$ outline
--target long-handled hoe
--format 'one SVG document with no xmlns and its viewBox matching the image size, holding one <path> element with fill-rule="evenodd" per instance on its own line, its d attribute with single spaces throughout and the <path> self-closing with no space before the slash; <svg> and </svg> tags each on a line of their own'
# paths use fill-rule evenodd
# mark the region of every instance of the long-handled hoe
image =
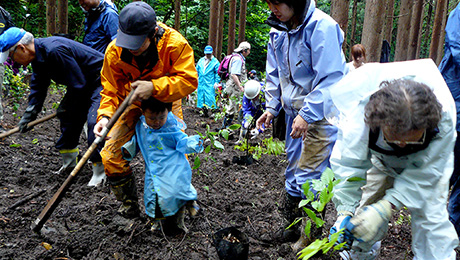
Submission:
<svg viewBox="0 0 460 260">
<path fill-rule="evenodd" d="M 103 129 L 101 137 L 97 137 L 85 153 L 76 166 L 72 171 L 65 181 L 51 199 L 36 220 L 32 223 L 31 228 L 34 232 L 39 232 L 43 226 L 62 199 L 69 188 L 71 184 L 73 179 L 80 170 L 97 147 L 105 138 L 110 130 L 119 118 L 130 104 L 130 100 L 135 90 L 132 90 L 128 96 L 123 102 L 117 110 L 109 121 L 106 127 Z"/>
</svg>

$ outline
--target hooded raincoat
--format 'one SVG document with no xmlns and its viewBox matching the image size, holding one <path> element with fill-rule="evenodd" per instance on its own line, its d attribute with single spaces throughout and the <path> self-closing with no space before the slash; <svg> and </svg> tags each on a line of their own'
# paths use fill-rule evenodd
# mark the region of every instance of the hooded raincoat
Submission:
<svg viewBox="0 0 460 260">
<path fill-rule="evenodd" d="M 207 60 L 206 56 L 203 56 L 198 62 L 196 66 L 198 77 L 197 100 L 197 107 L 202 108 L 204 104 L 210 108 L 216 109 L 215 91 L 214 85 L 220 82 L 220 78 L 217 72 L 220 64 L 218 60 L 213 55 L 210 61 Z"/>
<path fill-rule="evenodd" d="M 454 98 L 457 111 L 457 120 L 456 129 L 458 133 L 460 130 L 460 29 L 460 4 L 450 13 L 445 30 L 446 32 L 444 51 L 444 56 L 439 66 L 439 69 L 447 84 Z M 449 201 L 448 208 L 451 222 L 453 223 L 460 237 L 460 157 L 460 136 L 457 136 L 457 142 L 454 149 L 454 171 L 451 180 L 452 189 Z"/>
<path fill-rule="evenodd" d="M 191 183 L 192 171 L 189 163 L 185 155 L 191 153 L 198 153 L 203 151 L 202 141 L 198 135 L 188 137 L 183 131 L 186 127 L 184 123 L 170 112 L 168 115 L 166 123 L 159 129 L 154 129 L 148 126 L 145 121 L 145 117 L 141 116 L 136 126 L 136 134 L 132 137 L 131 141 L 125 144 L 122 149 L 126 149 L 130 155 L 126 159 L 131 160 L 140 149 L 142 153 L 145 163 L 144 201 L 146 214 L 155 219 L 155 211 L 157 203 L 164 217 L 173 216 L 188 201 L 197 200 L 197 192 Z"/>
<path fill-rule="evenodd" d="M 381 194 L 375 194 L 375 200 L 386 199 L 397 208 L 407 207 L 411 211 L 412 249 L 417 260 L 434 259 L 455 259 L 455 248 L 458 244 L 457 235 L 453 226 L 449 221 L 446 206 L 449 189 L 449 181 L 453 167 L 453 148 L 456 136 L 455 125 L 456 112 L 455 105 L 448 88 L 432 60 L 417 60 L 405 62 L 377 64 L 371 63 L 348 75 L 331 89 L 331 98 L 335 106 L 325 109 L 336 112 L 327 113 L 330 121 L 339 125 L 338 137 L 331 156 L 331 165 L 337 179 L 342 181 L 334 187 L 333 200 L 338 211 L 347 211 L 354 212 L 362 199 L 362 186 L 366 184 L 366 173 L 371 170 L 380 174 L 385 181 L 389 177 L 394 182 Z M 378 139 L 371 141 L 370 131 L 364 121 L 364 108 L 372 94 L 378 90 L 382 81 L 402 78 L 406 77 L 425 84 L 432 89 L 442 107 L 442 118 L 433 137 L 426 147 L 404 154 L 396 154 L 383 140 L 382 134 L 379 134 Z M 379 149 L 368 147 L 375 142 Z M 347 181 L 352 177 L 357 177 L 359 181 Z M 372 244 L 360 246 L 370 249 Z"/>
<path fill-rule="evenodd" d="M 267 110 L 276 117 L 282 106 L 286 113 L 286 150 L 289 163 L 285 173 L 286 180 L 285 184 L 287 192 L 292 196 L 298 197 L 303 196 L 301 185 L 309 179 L 317 179 L 329 165 L 328 161 L 336 136 L 337 129 L 324 120 L 323 106 L 328 104 L 328 88 L 341 79 L 346 72 L 345 59 L 342 51 L 343 35 L 339 26 L 332 18 L 315 7 L 315 1 L 307 1 L 308 4 L 305 9 L 301 25 L 296 28 L 290 30 L 272 14 L 266 22 L 274 28 L 270 32 L 268 48 L 266 71 L 266 102 Z M 290 138 L 293 120 L 299 114 L 309 125 L 309 130 L 304 142 L 301 138 L 295 139 Z"/>
<path fill-rule="evenodd" d="M 198 81 L 195 66 L 193 50 L 184 37 L 178 32 L 157 21 L 159 30 L 155 39 L 156 44 L 152 42 L 148 51 L 152 53 L 152 60 L 141 68 L 129 51 L 115 45 L 116 39 L 110 43 L 107 49 L 101 73 L 101 80 L 103 87 L 98 115 L 98 121 L 103 117 L 111 118 L 119 106 L 131 91 L 131 82 L 138 80 L 147 80 L 153 83 L 153 97 L 163 102 L 174 102 L 172 111 L 177 117 L 182 118 L 181 99 L 196 90 Z M 107 140 L 104 148 L 101 152 L 103 162 L 107 176 L 125 177 L 132 173 L 129 163 L 123 159 L 121 152 L 121 145 L 129 141 L 134 133 L 135 126 L 141 114 L 140 103 L 134 102 L 119 119 L 110 132 L 111 139 Z"/>
</svg>

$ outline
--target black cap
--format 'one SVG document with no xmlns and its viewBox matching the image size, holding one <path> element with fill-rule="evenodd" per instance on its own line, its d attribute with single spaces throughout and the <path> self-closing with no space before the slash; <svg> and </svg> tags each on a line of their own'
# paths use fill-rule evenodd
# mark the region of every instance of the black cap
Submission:
<svg viewBox="0 0 460 260">
<path fill-rule="evenodd" d="M 116 42 L 116 46 L 132 50 L 136 50 L 140 48 L 148 35 L 151 31 L 155 29 L 156 25 L 156 16 L 155 12 L 151 6 L 144 2 L 137 1 L 128 4 L 124 7 L 120 13 L 119 18 L 119 30 L 117 36 Z"/>
</svg>

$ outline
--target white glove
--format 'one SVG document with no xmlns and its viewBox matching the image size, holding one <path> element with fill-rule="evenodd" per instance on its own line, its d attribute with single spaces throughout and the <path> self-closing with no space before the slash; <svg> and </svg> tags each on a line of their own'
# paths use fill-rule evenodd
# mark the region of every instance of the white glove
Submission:
<svg viewBox="0 0 460 260">
<path fill-rule="evenodd" d="M 351 232 L 358 241 L 366 242 L 370 241 L 385 231 L 392 213 L 392 208 L 391 203 L 386 200 L 381 200 L 373 204 L 366 206 L 361 210 L 359 214 L 352 218 L 346 226 L 347 230 Z"/>
<path fill-rule="evenodd" d="M 259 134 L 259 131 L 257 129 L 253 129 L 250 131 L 251 139 L 255 139 Z"/>
<path fill-rule="evenodd" d="M 329 240 L 331 235 L 336 233 L 345 228 L 348 223 L 353 215 L 351 212 L 347 211 L 340 211 L 338 214 L 337 220 L 331 228 L 329 232 L 330 233 L 329 238 Z M 337 244 L 344 243 L 342 242 L 347 242 L 346 246 L 344 247 L 349 248 L 350 248 L 352 243 L 352 238 L 350 233 L 346 230 L 344 230 L 344 233 L 340 235 L 336 243 Z"/>
</svg>

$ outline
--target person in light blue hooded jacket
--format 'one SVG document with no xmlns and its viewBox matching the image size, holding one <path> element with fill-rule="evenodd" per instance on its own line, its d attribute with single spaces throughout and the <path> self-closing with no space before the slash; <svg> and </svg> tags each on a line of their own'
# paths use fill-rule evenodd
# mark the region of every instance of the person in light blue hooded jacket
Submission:
<svg viewBox="0 0 460 260">
<path fill-rule="evenodd" d="M 213 49 L 211 45 L 207 45 L 204 50 L 205 57 L 200 58 L 196 66 L 196 69 L 198 73 L 197 103 L 197 108 L 203 108 L 203 106 L 214 109 L 216 108 L 215 91 L 215 86 L 220 80 L 218 73 L 218 69 L 220 64 L 218 60 L 213 55 Z"/>
<path fill-rule="evenodd" d="M 315 2 L 308 0 L 266 0 L 272 13 L 266 23 L 273 27 L 270 32 L 269 38 L 266 69 L 266 85 L 265 92 L 267 109 L 258 120 L 256 125 L 258 129 L 271 126 L 272 119 L 277 116 L 282 108 L 286 113 L 286 152 L 289 163 L 285 172 L 285 183 L 286 195 L 282 204 L 282 214 L 285 220 L 284 227 L 291 223 L 302 214 L 298 204 L 304 195 L 302 189 L 302 184 L 313 179 L 319 179 L 322 173 L 329 165 L 329 159 L 336 137 L 337 128 L 329 124 L 324 118 L 323 107 L 328 101 L 328 88 L 341 79 L 346 71 L 346 63 L 342 50 L 343 34 L 338 24 L 329 16 L 315 7 Z M 294 230 L 283 231 L 281 241 L 295 241 L 299 236 L 301 232 Z M 301 248 L 299 244 L 294 250 Z"/>
<path fill-rule="evenodd" d="M 192 170 L 185 154 L 198 153 L 203 151 L 202 141 L 198 135 L 188 137 L 183 131 L 186 127 L 184 122 L 170 112 L 172 108 L 172 103 L 163 103 L 151 97 L 141 103 L 143 114 L 135 127 L 136 131 L 132 139 L 122 147 L 124 158 L 129 161 L 141 150 L 145 163 L 144 201 L 146 214 L 150 217 L 158 220 L 165 217 L 164 230 L 167 234 L 176 234 L 182 232 L 187 232 L 184 222 L 185 205 L 190 206 L 197 197 L 197 193 L 191 182 Z"/>
<path fill-rule="evenodd" d="M 333 106 L 324 109 L 332 111 L 324 113 L 328 119 L 339 127 L 338 136 L 330 160 L 336 179 L 341 180 L 334 188 L 333 201 L 337 211 L 337 219 L 330 233 L 338 232 L 343 226 L 348 230 L 338 243 L 353 239 L 351 247 L 340 253 L 344 259 L 372 260 L 377 258 L 380 250 L 380 241 L 386 236 L 391 217 L 403 207 L 407 208 L 411 215 L 412 251 L 414 260 L 455 260 L 458 238 L 447 212 L 447 198 L 449 191 L 449 181 L 453 168 L 453 149 L 456 137 L 455 125 L 456 117 L 455 105 L 452 96 L 434 62 L 430 59 L 388 63 L 370 63 L 349 74 L 330 90 Z"/>
<path fill-rule="evenodd" d="M 460 134 L 459 136 L 460 128 L 460 3 L 450 14 L 445 29 L 446 33 L 444 51 L 444 56 L 439 66 L 439 69 L 450 90 L 455 101 L 457 116 L 456 130 L 457 132 L 457 138 L 454 150 L 454 170 L 450 182 L 452 189 L 448 206 L 450 220 L 454 225 L 459 236 L 460 236 Z"/>
</svg>

